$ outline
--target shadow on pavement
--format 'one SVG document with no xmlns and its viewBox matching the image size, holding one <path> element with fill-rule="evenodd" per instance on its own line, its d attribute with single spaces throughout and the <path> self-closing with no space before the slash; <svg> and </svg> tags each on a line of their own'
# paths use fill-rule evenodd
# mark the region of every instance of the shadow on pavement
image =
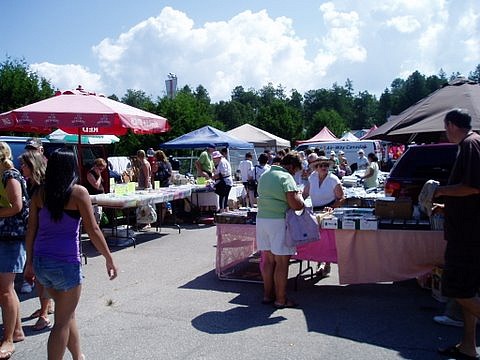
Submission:
<svg viewBox="0 0 480 360">
<path fill-rule="evenodd" d="M 288 316 L 288 311 L 302 311 L 308 331 L 346 339 L 357 342 L 369 344 L 396 351 L 405 359 L 423 360 L 440 358 L 435 349 L 441 346 L 454 344 L 461 336 L 461 329 L 438 325 L 432 321 L 433 316 L 443 313 L 444 306 L 432 298 L 430 292 L 419 287 L 415 280 L 392 283 L 356 285 L 316 285 L 303 283 L 299 291 L 293 291 L 293 279 L 289 279 L 289 292 L 300 304 L 300 309 L 276 310 L 272 307 L 260 304 L 262 284 L 222 281 L 216 278 L 214 270 L 202 275 L 182 286 L 182 288 L 227 292 L 239 294 L 230 302 L 241 305 L 225 311 L 208 311 L 193 319 L 192 324 L 196 329 L 211 334 L 227 334 L 245 330 L 250 328 L 275 324 L 288 319 L 281 315 Z"/>
</svg>

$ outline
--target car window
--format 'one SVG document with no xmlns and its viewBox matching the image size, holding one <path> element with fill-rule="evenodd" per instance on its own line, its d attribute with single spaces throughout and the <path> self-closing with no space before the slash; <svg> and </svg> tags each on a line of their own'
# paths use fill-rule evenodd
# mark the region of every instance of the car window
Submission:
<svg viewBox="0 0 480 360">
<path fill-rule="evenodd" d="M 391 172 L 392 177 L 410 178 L 433 179 L 443 180 L 448 178 L 452 168 L 456 155 L 456 146 L 442 146 L 420 147 L 410 147 L 397 162 Z"/>
</svg>

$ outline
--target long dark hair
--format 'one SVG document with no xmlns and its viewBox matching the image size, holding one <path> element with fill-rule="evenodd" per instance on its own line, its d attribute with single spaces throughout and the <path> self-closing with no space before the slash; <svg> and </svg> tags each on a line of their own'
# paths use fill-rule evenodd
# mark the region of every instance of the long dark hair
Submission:
<svg viewBox="0 0 480 360">
<path fill-rule="evenodd" d="M 65 206 L 69 201 L 73 186 L 78 183 L 78 165 L 76 157 L 72 149 L 62 148 L 54 151 L 49 157 L 45 177 L 45 197 L 44 204 L 51 214 L 52 220 L 57 221 L 61 220 Z"/>
</svg>

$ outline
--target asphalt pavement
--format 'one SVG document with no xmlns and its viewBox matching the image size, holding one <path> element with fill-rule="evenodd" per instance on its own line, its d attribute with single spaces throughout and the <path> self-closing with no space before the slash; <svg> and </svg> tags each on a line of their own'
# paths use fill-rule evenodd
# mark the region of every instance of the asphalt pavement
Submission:
<svg viewBox="0 0 480 360">
<path fill-rule="evenodd" d="M 218 280 L 215 273 L 216 226 L 182 225 L 181 235 L 175 228 L 162 228 L 158 234 L 154 229 L 137 235 L 137 247 L 112 248 L 120 272 L 118 278 L 112 281 L 108 280 L 103 258 L 87 243 L 83 245 L 89 261 L 84 267 L 85 280 L 77 315 L 83 351 L 87 360 L 114 359 L 286 359 L 443 359 L 436 352 L 437 347 L 454 344 L 461 335 L 461 329 L 438 325 L 431 320 L 433 316 L 442 313 L 443 305 L 432 298 L 431 293 L 419 287 L 415 280 L 395 283 L 356 285 L 339 285 L 337 267 L 333 264 L 330 276 L 322 279 L 300 281 L 297 292 L 293 288 L 293 278 L 298 270 L 298 265 L 290 266 L 289 294 L 300 304 L 300 308 L 277 310 L 270 306 L 261 304 L 262 284 Z M 38 306 L 38 299 L 32 294 L 20 294 L 24 329 L 27 336 L 26 340 L 16 345 L 16 351 L 12 359 L 46 359 L 46 344 L 49 331 L 35 332 L 31 329 L 35 321 L 27 318 Z"/>
</svg>

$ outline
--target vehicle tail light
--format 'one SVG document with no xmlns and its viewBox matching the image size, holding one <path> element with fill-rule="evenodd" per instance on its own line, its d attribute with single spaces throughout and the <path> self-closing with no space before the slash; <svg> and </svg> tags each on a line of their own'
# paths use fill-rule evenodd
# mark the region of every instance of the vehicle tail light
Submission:
<svg viewBox="0 0 480 360">
<path fill-rule="evenodd" d="M 387 180 L 384 188 L 385 196 L 389 196 L 398 197 L 400 193 L 401 185 L 399 182 L 391 180 Z"/>
</svg>

